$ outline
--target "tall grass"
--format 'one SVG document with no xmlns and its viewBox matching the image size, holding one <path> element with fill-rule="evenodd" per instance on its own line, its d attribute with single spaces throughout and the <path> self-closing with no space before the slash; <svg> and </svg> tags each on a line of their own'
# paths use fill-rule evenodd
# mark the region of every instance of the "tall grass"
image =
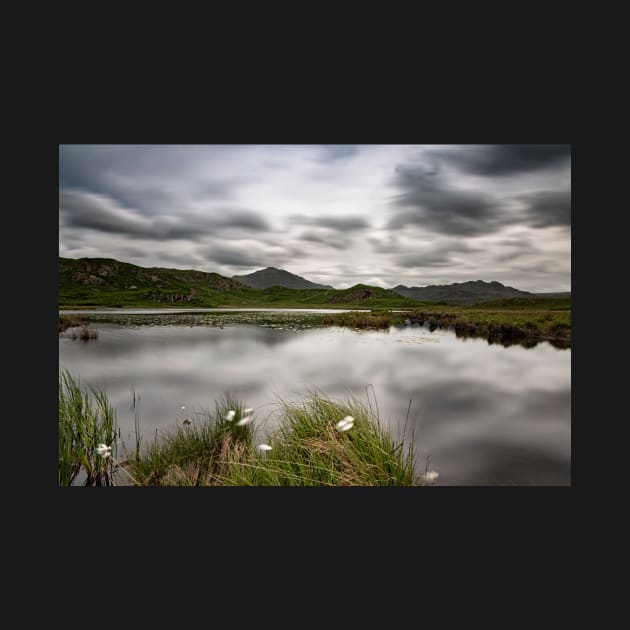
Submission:
<svg viewBox="0 0 630 630">
<path fill-rule="evenodd" d="M 273 450 L 263 454 L 256 454 L 246 462 L 234 462 L 227 477 L 223 480 L 225 485 L 321 486 L 388 486 L 413 485 L 415 480 L 414 468 L 413 439 L 405 449 L 404 440 L 397 444 L 381 422 L 376 411 L 353 396 L 343 403 L 331 400 L 315 389 L 296 402 L 280 401 L 280 425 L 268 442 Z M 340 432 L 334 425 L 348 415 L 354 417 L 354 425 L 348 432 Z"/>
<path fill-rule="evenodd" d="M 69 315 L 59 315 L 58 332 L 60 333 L 71 327 L 76 327 L 88 324 L 89 320 L 83 316 L 71 314 Z"/>
<path fill-rule="evenodd" d="M 205 410 L 196 414 L 190 425 L 179 425 L 173 430 L 157 435 L 153 443 L 141 452 L 139 448 L 128 459 L 129 467 L 140 485 L 220 485 L 232 463 L 244 459 L 253 451 L 253 430 L 251 425 L 236 426 L 243 414 L 244 408 L 242 403 L 227 395 L 222 401 L 216 402 L 214 412 Z M 235 411 L 235 416 L 231 421 L 226 418 L 229 410 Z M 139 445 L 138 437 L 135 444 Z"/>
<path fill-rule="evenodd" d="M 83 341 L 87 341 L 98 337 L 98 333 L 97 329 L 91 328 L 87 325 L 85 325 L 78 329 L 74 329 L 69 332 L 69 336 L 73 339 L 79 339 Z"/>
<path fill-rule="evenodd" d="M 63 486 L 73 485 L 81 471 L 85 476 L 85 485 L 113 485 L 113 458 L 99 455 L 96 450 L 99 444 L 110 446 L 115 454 L 117 426 L 115 411 L 109 402 L 105 393 L 94 388 L 85 388 L 65 369 L 59 377 L 59 484 Z"/>
<path fill-rule="evenodd" d="M 259 432 L 250 425 L 238 427 L 237 423 L 243 412 L 243 404 L 228 397 L 216 404 L 214 414 L 204 410 L 189 426 L 177 426 L 175 430 L 163 434 L 139 454 L 129 458 L 129 465 L 135 479 L 142 485 L 188 485 L 339 486 L 343 485 L 382 486 L 412 485 L 417 482 L 414 471 L 413 438 L 406 449 L 403 441 L 396 443 L 379 420 L 378 411 L 353 397 L 345 402 L 335 402 L 314 389 L 296 402 L 278 401 L 277 427 L 267 439 L 272 451 L 260 452 L 256 447 Z M 348 432 L 340 432 L 334 425 L 348 414 L 354 417 L 354 426 Z M 225 418 L 230 408 L 237 413 L 231 422 Z"/>
<path fill-rule="evenodd" d="M 251 424 L 237 426 L 245 412 L 243 403 L 229 396 L 217 402 L 213 411 L 201 410 L 173 429 L 155 436 L 154 440 L 141 448 L 139 410 L 139 398 L 132 389 L 136 436 L 135 449 L 125 453 L 124 471 L 135 485 L 178 486 L 257 485 L 266 486 L 388 486 L 411 485 L 419 483 L 414 471 L 413 436 L 406 447 L 405 434 L 398 443 L 380 421 L 378 406 L 351 396 L 345 401 L 331 400 L 317 390 L 306 392 L 295 403 L 280 399 L 272 416 L 275 427 L 265 439 L 272 450 L 261 452 L 258 448 L 261 430 L 256 414 Z M 59 376 L 59 485 L 76 485 L 82 473 L 85 485 L 114 485 L 116 443 L 118 430 L 115 413 L 105 394 L 94 388 L 85 388 L 65 369 Z M 336 424 L 347 416 L 352 416 L 355 422 L 349 431 L 341 432 Z M 102 457 L 97 451 L 99 443 L 112 447 L 112 457 Z M 233 419 L 227 414 L 234 410 Z"/>
</svg>

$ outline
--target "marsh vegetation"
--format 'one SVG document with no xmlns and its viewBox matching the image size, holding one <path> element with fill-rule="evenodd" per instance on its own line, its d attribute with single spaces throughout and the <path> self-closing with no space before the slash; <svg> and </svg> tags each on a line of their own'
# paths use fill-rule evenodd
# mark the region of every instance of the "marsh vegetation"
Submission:
<svg viewBox="0 0 630 630">
<path fill-rule="evenodd" d="M 85 485 L 114 485 L 114 472 L 123 468 L 133 485 L 175 486 L 269 485 L 274 486 L 334 486 L 353 485 L 366 486 L 425 485 L 414 471 L 413 440 L 396 443 L 380 421 L 377 409 L 368 399 L 367 404 L 353 397 L 343 402 L 332 400 L 315 390 L 306 393 L 296 402 L 278 401 L 274 428 L 263 442 L 254 409 L 245 409 L 243 403 L 228 396 L 216 403 L 213 411 L 203 410 L 194 413 L 170 430 L 157 434 L 152 442 L 144 446 L 137 430 L 134 448 L 129 451 L 123 443 L 124 459 L 119 463 L 110 452 L 117 447 L 117 428 L 115 414 L 104 392 L 84 388 L 66 371 L 60 377 L 59 398 L 59 485 L 72 485 L 82 472 Z"/>
</svg>

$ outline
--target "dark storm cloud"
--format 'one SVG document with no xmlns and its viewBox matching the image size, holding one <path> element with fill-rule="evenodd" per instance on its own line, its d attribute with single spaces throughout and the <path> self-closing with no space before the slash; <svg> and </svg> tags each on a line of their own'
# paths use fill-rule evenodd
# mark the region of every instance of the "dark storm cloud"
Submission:
<svg viewBox="0 0 630 630">
<path fill-rule="evenodd" d="M 534 227 L 563 226 L 571 226 L 571 190 L 565 191 L 542 191 L 516 197 L 526 205 L 526 221 Z"/>
<path fill-rule="evenodd" d="M 296 214 L 289 217 L 293 223 L 315 226 L 343 232 L 364 230 L 370 227 L 368 222 L 362 217 L 349 215 L 350 216 L 336 217 L 329 216 L 323 217 L 313 217 L 301 214 Z"/>
<path fill-rule="evenodd" d="M 59 149 L 59 188 L 82 190 L 105 195 L 115 200 L 121 206 L 133 208 L 142 214 L 151 214 L 178 210 L 182 202 L 181 192 L 172 187 L 173 182 L 186 182 L 186 197 L 195 201 L 226 199 L 232 196 L 234 187 L 247 179 L 239 174 L 232 177 L 217 179 L 207 171 L 200 173 L 195 170 L 199 161 L 218 150 L 211 147 L 183 146 L 126 146 L 104 145 L 89 146 L 81 145 L 61 145 Z"/>
<path fill-rule="evenodd" d="M 76 191 L 61 191 L 59 195 L 59 209 L 65 227 L 88 228 L 104 232 L 136 235 L 145 233 L 149 226 L 147 221 L 131 212 L 120 209 L 114 206 L 109 199 L 99 194 L 87 194 Z"/>
<path fill-rule="evenodd" d="M 86 193 L 75 191 L 61 191 L 59 197 L 59 208 L 65 227 L 74 228 L 85 228 L 112 234 L 119 234 L 138 239 L 165 240 L 184 238 L 193 240 L 200 237 L 198 228 L 192 225 L 185 225 L 181 221 L 167 217 L 159 217 L 153 220 L 146 218 L 133 211 L 115 206 L 110 199 L 102 195 Z"/>
<path fill-rule="evenodd" d="M 313 231 L 304 231 L 299 237 L 299 238 L 303 240 L 322 244 L 332 248 L 341 249 L 347 248 L 350 244 L 351 240 L 340 235 Z"/>
<path fill-rule="evenodd" d="M 450 148 L 437 150 L 433 155 L 441 159 L 445 163 L 453 166 L 464 173 L 489 177 L 510 175 L 533 172 L 570 164 L 571 152 L 571 145 L 481 145 L 475 146 Z"/>
<path fill-rule="evenodd" d="M 402 208 L 391 219 L 388 225 L 389 229 L 400 229 L 410 225 L 415 225 L 444 234 L 463 236 L 473 236 L 497 230 L 504 221 L 496 201 L 480 191 L 466 191 L 455 188 L 439 171 L 429 170 L 422 166 L 398 166 L 393 183 L 403 192 L 395 198 L 395 206 Z"/>
<path fill-rule="evenodd" d="M 118 207 L 113 200 L 103 195 L 66 190 L 59 193 L 59 209 L 65 228 L 87 228 L 105 233 L 125 235 L 136 239 L 159 240 L 182 239 L 201 240 L 205 235 L 232 229 L 254 232 L 269 230 L 269 224 L 263 217 L 253 211 L 233 209 L 217 210 L 213 216 L 182 215 L 176 218 L 169 216 L 157 216 L 150 218 L 130 209 Z"/>
</svg>

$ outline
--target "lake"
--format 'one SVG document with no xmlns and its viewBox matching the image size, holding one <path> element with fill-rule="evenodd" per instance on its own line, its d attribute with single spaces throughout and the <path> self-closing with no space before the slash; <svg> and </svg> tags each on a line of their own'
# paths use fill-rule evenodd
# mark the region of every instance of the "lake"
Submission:
<svg viewBox="0 0 630 630">
<path fill-rule="evenodd" d="M 449 331 L 428 329 L 418 326 L 401 326 L 378 332 L 308 325 L 309 312 L 292 315 L 284 309 L 265 309 L 261 312 L 238 313 L 236 309 L 221 309 L 224 313 L 164 313 L 159 310 L 137 313 L 118 309 L 93 315 L 99 338 L 89 341 L 73 340 L 64 332 L 59 337 L 59 368 L 67 368 L 85 384 L 103 388 L 116 409 L 124 443 L 133 446 L 132 386 L 140 398 L 139 411 L 144 440 L 151 440 L 157 431 L 166 431 L 203 408 L 214 409 L 214 400 L 228 392 L 255 408 L 258 426 L 262 434 L 273 427 L 272 413 L 278 397 L 293 399 L 308 388 L 317 387 L 333 398 L 345 398 L 350 392 L 367 402 L 366 388 L 373 386 L 382 421 L 388 421 L 393 434 L 400 435 L 408 414 L 408 432 L 413 425 L 418 473 L 424 470 L 426 457 L 431 456 L 431 467 L 441 474 L 437 485 L 571 485 L 571 349 L 556 349 L 545 341 L 533 347 L 490 345 L 483 339 L 460 339 Z"/>
</svg>

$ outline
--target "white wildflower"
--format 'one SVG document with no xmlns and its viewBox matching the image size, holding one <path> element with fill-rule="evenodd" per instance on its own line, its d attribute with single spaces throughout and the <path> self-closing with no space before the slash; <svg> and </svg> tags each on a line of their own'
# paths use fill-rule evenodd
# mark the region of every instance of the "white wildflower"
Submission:
<svg viewBox="0 0 630 630">
<path fill-rule="evenodd" d="M 229 410 L 225 418 L 227 421 L 231 421 L 234 419 L 235 415 L 235 411 L 233 410 Z"/>
<path fill-rule="evenodd" d="M 243 416 L 236 424 L 236 426 L 243 426 L 250 423 L 253 419 L 253 413 L 249 415 Z"/>
<path fill-rule="evenodd" d="M 338 431 L 343 432 L 350 430 L 354 425 L 354 418 L 348 415 L 338 422 L 337 422 L 335 426 Z"/>
<path fill-rule="evenodd" d="M 429 470 L 422 474 L 420 477 L 421 480 L 427 483 L 431 483 L 437 480 L 439 476 L 437 472 L 433 470 Z"/>
<path fill-rule="evenodd" d="M 263 444 L 259 444 L 256 448 L 261 452 L 263 452 L 272 450 L 272 448 L 270 445 L 262 443 Z"/>
<path fill-rule="evenodd" d="M 107 445 L 102 443 L 97 445 L 96 449 L 96 453 L 101 456 L 105 458 L 111 456 L 111 446 L 107 446 Z"/>
</svg>

